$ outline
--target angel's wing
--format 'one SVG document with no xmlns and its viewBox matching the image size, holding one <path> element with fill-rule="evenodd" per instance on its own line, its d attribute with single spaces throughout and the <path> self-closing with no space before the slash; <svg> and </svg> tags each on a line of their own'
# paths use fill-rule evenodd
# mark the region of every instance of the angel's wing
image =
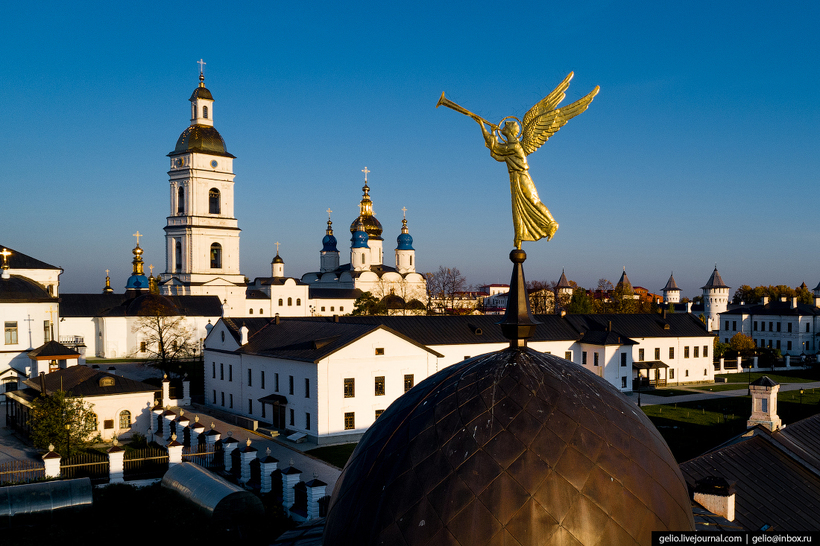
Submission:
<svg viewBox="0 0 820 546">
<path fill-rule="evenodd" d="M 523 122 L 524 126 L 521 141 L 522 148 L 527 156 L 535 151 L 572 118 L 585 111 L 599 91 L 598 86 L 591 92 L 581 99 L 562 108 L 553 109 L 564 97 L 563 91 L 567 88 L 572 74 L 570 74 L 559 87 L 548 96 L 533 107 L 525 116 Z M 557 101 L 552 103 L 548 100 L 557 94 Z M 546 107 L 549 103 L 552 106 Z"/>
</svg>

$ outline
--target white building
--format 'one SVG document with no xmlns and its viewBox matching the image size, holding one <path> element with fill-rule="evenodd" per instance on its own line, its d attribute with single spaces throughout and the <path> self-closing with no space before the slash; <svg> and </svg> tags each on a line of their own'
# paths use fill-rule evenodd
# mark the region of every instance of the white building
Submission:
<svg viewBox="0 0 820 546">
<path fill-rule="evenodd" d="M 709 331 L 718 331 L 720 327 L 720 314 L 728 310 L 729 294 L 730 287 L 725 285 L 715 265 L 715 269 L 707 282 L 702 288 L 703 292 L 703 298 L 704 314 L 706 321 L 707 327 Z"/>
<path fill-rule="evenodd" d="M 719 339 L 727 344 L 735 334 L 742 333 L 751 338 L 757 347 L 781 350 L 782 355 L 798 356 L 804 354 L 816 354 L 819 348 L 817 338 L 820 331 L 820 285 L 814 289 L 815 299 L 814 305 L 798 303 L 796 298 L 781 297 L 779 301 L 769 301 L 769 297 L 764 297 L 762 303 L 734 307 L 721 313 L 719 317 Z"/>
<path fill-rule="evenodd" d="M 335 443 L 357 439 L 381 412 L 407 388 L 450 364 L 510 346 L 497 324 L 497 316 L 427 316 L 377 317 L 223 319 L 214 327 L 205 342 L 205 396 L 208 405 L 295 432 L 303 432 L 319 443 Z M 562 356 L 608 380 L 622 391 L 632 391 L 634 380 L 656 385 L 712 382 L 715 374 L 710 353 L 713 337 L 699 320 L 690 314 L 651 315 L 540 315 L 535 318 L 541 322 L 527 345 L 536 350 Z"/>
</svg>

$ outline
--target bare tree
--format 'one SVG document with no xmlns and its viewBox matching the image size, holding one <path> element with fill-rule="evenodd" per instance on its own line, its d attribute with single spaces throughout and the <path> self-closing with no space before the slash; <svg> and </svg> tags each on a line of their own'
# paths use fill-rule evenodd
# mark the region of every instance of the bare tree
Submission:
<svg viewBox="0 0 820 546">
<path fill-rule="evenodd" d="M 180 363 L 196 356 L 198 348 L 198 341 L 193 331 L 185 322 L 185 317 L 180 315 L 174 307 L 161 300 L 157 299 L 144 304 L 132 331 L 138 334 L 139 352 L 134 355 L 146 358 L 146 364 L 159 369 L 166 374 L 178 371 Z"/>
<path fill-rule="evenodd" d="M 555 282 L 539 281 L 529 281 L 527 284 L 527 290 L 530 304 L 531 312 L 535 314 L 551 314 L 554 312 L 555 294 Z"/>
<path fill-rule="evenodd" d="M 428 304 L 428 313 L 436 308 L 438 313 L 451 313 L 455 311 L 454 306 L 455 297 L 460 292 L 465 291 L 466 279 L 457 268 L 446 268 L 441 265 L 435 273 L 425 273 L 424 276 L 427 282 Z"/>
</svg>

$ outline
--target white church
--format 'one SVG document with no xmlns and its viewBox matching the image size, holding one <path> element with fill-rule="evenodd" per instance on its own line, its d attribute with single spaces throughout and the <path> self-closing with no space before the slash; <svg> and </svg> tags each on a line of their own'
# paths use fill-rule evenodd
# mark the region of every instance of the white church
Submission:
<svg viewBox="0 0 820 546">
<path fill-rule="evenodd" d="M 240 229 L 234 214 L 234 188 L 233 155 L 228 152 L 224 140 L 214 126 L 214 97 L 204 84 L 204 75 L 200 71 L 199 84 L 190 97 L 191 107 L 190 125 L 180 136 L 170 156 L 170 209 L 166 227 L 166 271 L 159 276 L 159 290 L 162 295 L 216 295 L 222 303 L 224 316 L 313 316 L 347 314 L 353 310 L 355 300 L 364 292 L 370 292 L 379 299 L 388 298 L 402 308 L 423 309 L 426 298 L 425 278 L 415 271 L 415 249 L 404 217 L 395 252 L 395 267 L 385 265 L 381 223 L 374 216 L 365 167 L 365 182 L 359 216 L 352 222 L 349 263 L 342 264 L 330 217 L 322 243 L 319 271 L 305 274 L 300 279 L 284 276 L 284 259 L 277 253 L 272 262 L 270 276 L 258 277 L 248 285 L 239 269 Z"/>
</svg>

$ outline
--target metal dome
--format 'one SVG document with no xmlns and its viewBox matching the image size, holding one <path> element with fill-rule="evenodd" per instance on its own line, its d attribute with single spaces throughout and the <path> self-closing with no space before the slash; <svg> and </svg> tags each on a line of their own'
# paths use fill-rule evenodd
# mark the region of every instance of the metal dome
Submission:
<svg viewBox="0 0 820 546">
<path fill-rule="evenodd" d="M 334 490 L 324 536 L 324 546 L 351 544 L 454 545 L 517 544 L 649 544 L 652 530 L 695 530 L 686 483 L 666 443 L 645 415 L 606 381 L 575 364 L 552 355 L 521 348 L 487 354 L 450 366 L 425 380 L 392 404 L 367 431 L 342 472 Z"/>
<path fill-rule="evenodd" d="M 176 144 L 175 149 L 169 156 L 183 153 L 192 152 L 205 153 L 230 157 L 236 157 L 227 152 L 225 143 L 219 132 L 214 127 L 206 125 L 191 125 L 183 131 Z"/>
</svg>

